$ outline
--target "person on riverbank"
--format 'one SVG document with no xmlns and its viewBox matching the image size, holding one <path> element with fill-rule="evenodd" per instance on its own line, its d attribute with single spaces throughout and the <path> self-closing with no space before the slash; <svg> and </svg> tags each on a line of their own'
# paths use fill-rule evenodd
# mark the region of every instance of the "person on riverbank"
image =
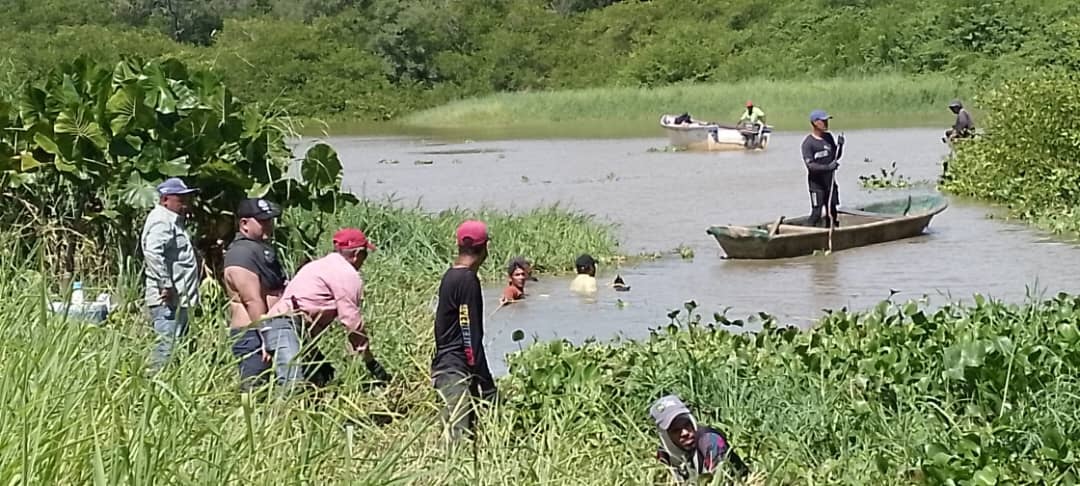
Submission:
<svg viewBox="0 0 1080 486">
<path fill-rule="evenodd" d="M 457 257 L 441 279 L 434 323 L 435 350 L 431 367 L 433 386 L 444 402 L 441 414 L 451 442 L 456 442 L 463 434 L 473 434 L 475 419 L 475 407 L 479 401 L 490 402 L 497 400 L 497 389 L 489 368 L 483 342 L 484 328 L 483 299 L 481 286 L 477 271 L 487 258 L 489 238 L 486 223 L 470 220 L 463 223 L 456 229 Z"/>
<path fill-rule="evenodd" d="M 333 234 L 333 251 L 325 256 L 305 264 L 287 284 L 280 299 L 267 312 L 269 319 L 263 321 L 261 331 L 267 350 L 271 354 L 277 381 L 288 391 L 305 380 L 319 387 L 332 379 L 334 371 L 314 346 L 303 358 L 307 368 L 301 364 L 301 342 L 315 343 L 320 335 L 336 319 L 346 328 L 349 354 L 362 356 L 367 369 L 379 384 L 389 382 L 392 378 L 375 358 L 370 346 L 362 314 L 363 280 L 358 272 L 368 257 L 368 252 L 377 249 L 360 229 L 344 228 Z"/>
<path fill-rule="evenodd" d="M 199 301 L 199 273 L 194 244 L 185 226 L 193 195 L 200 191 L 196 188 L 189 188 L 180 178 L 170 178 L 158 185 L 159 203 L 149 214 L 145 222 L 140 239 L 145 265 L 145 300 L 156 337 L 156 342 L 150 355 L 148 368 L 151 373 L 158 373 L 173 356 L 179 341 L 187 337 L 190 310 L 197 306 Z"/>
<path fill-rule="evenodd" d="M 282 214 L 279 207 L 263 199 L 245 199 L 239 205 L 236 212 L 238 229 L 237 233 L 224 254 L 224 279 L 230 300 L 230 336 L 235 340 L 232 349 L 234 357 L 238 358 L 242 392 L 249 391 L 265 383 L 266 379 L 265 373 L 270 369 L 270 354 L 257 325 L 255 326 L 279 300 L 286 286 L 287 277 L 275 248 L 270 242 L 274 230 L 275 220 Z"/>
<path fill-rule="evenodd" d="M 842 134 L 836 139 L 829 131 L 829 121 L 832 117 L 822 110 L 815 110 L 810 113 L 811 133 L 806 136 L 801 146 L 802 159 L 807 170 L 807 179 L 811 202 L 811 210 L 808 221 L 810 226 L 817 226 L 822 220 L 822 208 L 827 205 L 826 225 L 839 226 L 838 216 L 839 194 L 838 187 L 835 181 L 835 174 L 839 165 L 838 161 L 842 158 L 845 140 Z"/>
<path fill-rule="evenodd" d="M 508 278 L 508 283 L 500 298 L 500 305 L 505 305 L 525 299 L 525 286 L 527 281 L 531 279 L 531 266 L 525 258 L 521 257 L 514 257 L 508 264 L 507 272 Z"/>
<path fill-rule="evenodd" d="M 949 104 L 949 108 L 956 116 L 953 127 L 945 132 L 946 143 L 961 138 L 969 138 L 974 136 L 975 125 L 969 112 L 963 106 L 960 100 L 954 100 Z"/>
<path fill-rule="evenodd" d="M 580 294 L 595 294 L 597 291 L 597 284 L 595 276 L 597 270 L 596 266 L 597 262 L 590 254 L 582 254 L 576 259 L 575 264 L 577 275 L 570 285 L 570 291 Z"/>
<path fill-rule="evenodd" d="M 698 424 L 687 406 L 676 395 L 667 395 L 656 400 L 650 407 L 650 414 L 655 423 L 657 432 L 661 443 L 657 452 L 657 459 L 669 468 L 677 484 L 695 483 L 699 481 L 709 481 L 723 463 L 729 463 L 736 477 L 745 478 L 749 471 L 745 463 L 732 448 L 725 435 L 715 429 Z"/>
</svg>

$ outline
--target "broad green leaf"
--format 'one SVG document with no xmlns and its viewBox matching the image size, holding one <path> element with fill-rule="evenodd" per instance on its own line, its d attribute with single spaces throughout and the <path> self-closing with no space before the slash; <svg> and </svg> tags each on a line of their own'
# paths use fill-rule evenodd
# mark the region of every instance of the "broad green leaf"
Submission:
<svg viewBox="0 0 1080 486">
<path fill-rule="evenodd" d="M 130 130 L 141 124 L 137 119 L 147 117 L 139 112 L 143 110 L 143 92 L 137 84 L 131 83 L 114 93 L 109 99 L 107 105 L 107 113 L 111 117 L 110 128 L 114 136 L 123 136 Z"/>
<path fill-rule="evenodd" d="M 74 113 L 67 110 L 61 112 L 57 119 L 54 129 L 57 134 L 68 134 L 73 136 L 78 140 L 85 140 L 91 143 L 97 148 L 104 151 L 108 146 L 108 142 L 103 131 L 99 125 L 91 119 L 85 108 L 80 107 L 74 110 Z"/>
<path fill-rule="evenodd" d="M 142 179 L 137 172 L 132 172 L 120 192 L 120 201 L 124 204 L 131 207 L 147 209 L 153 207 L 158 198 L 157 192 L 153 184 Z"/>
<path fill-rule="evenodd" d="M 34 135 L 34 141 L 41 149 L 50 154 L 57 155 L 61 155 L 60 149 L 57 143 L 54 139 L 43 133 L 39 132 Z"/>
<path fill-rule="evenodd" d="M 273 185 L 268 183 L 262 184 L 256 183 L 250 187 L 247 191 L 247 197 L 252 198 L 261 198 L 266 196 L 269 192 L 272 186 Z"/>
<path fill-rule="evenodd" d="M 28 152 L 23 152 L 20 156 L 20 172 L 26 172 L 31 171 L 35 169 L 42 164 L 33 157 L 32 153 Z"/>
<path fill-rule="evenodd" d="M 165 177 L 178 177 L 188 175 L 190 166 L 187 162 L 187 156 L 181 156 L 165 162 L 163 162 L 155 166 L 156 171 Z"/>
<path fill-rule="evenodd" d="M 319 191 L 336 190 L 340 187 L 342 165 L 335 150 L 325 143 L 318 143 L 308 150 L 301 166 L 301 173 L 304 182 Z"/>
</svg>

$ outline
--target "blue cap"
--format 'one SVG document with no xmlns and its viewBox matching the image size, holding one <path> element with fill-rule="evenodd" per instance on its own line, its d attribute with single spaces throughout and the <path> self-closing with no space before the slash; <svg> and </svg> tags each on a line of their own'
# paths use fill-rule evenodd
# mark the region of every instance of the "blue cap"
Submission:
<svg viewBox="0 0 1080 486">
<path fill-rule="evenodd" d="M 180 179 L 175 177 L 167 179 L 157 186 L 157 191 L 161 196 L 174 195 L 184 195 L 198 192 L 200 190 L 196 188 L 190 188 Z"/>
<path fill-rule="evenodd" d="M 826 120 L 831 119 L 831 116 L 827 114 L 824 110 L 815 110 L 810 113 L 810 121 L 813 122 L 821 120 Z"/>
</svg>

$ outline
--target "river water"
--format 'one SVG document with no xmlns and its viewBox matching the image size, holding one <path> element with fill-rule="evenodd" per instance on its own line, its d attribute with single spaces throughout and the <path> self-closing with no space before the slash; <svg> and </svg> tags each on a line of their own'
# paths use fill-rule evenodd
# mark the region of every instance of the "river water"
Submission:
<svg viewBox="0 0 1080 486">
<path fill-rule="evenodd" d="M 1080 253 L 1075 245 L 1053 241 L 1044 234 L 1024 226 L 991 218 L 988 206 L 953 200 L 948 210 L 934 218 L 926 236 L 843 251 L 830 255 L 771 261 L 724 260 L 718 244 L 704 232 L 712 224 L 771 222 L 781 215 L 792 217 L 807 213 L 809 200 L 799 149 L 804 133 L 777 133 L 766 152 L 677 153 L 654 151 L 667 145 L 665 138 L 584 140 L 437 141 L 406 137 L 337 137 L 327 140 L 338 150 L 345 165 L 345 187 L 366 198 L 392 198 L 433 210 L 457 206 L 520 209 L 557 203 L 617 224 L 623 253 L 669 251 L 683 244 L 695 250 L 689 261 L 674 255 L 628 268 L 600 268 L 599 280 L 606 285 L 618 271 L 632 290 L 620 294 L 603 285 L 596 299 L 584 300 L 568 293 L 568 279 L 544 278 L 528 286 L 528 301 L 501 309 L 486 324 L 493 371 L 504 372 L 503 353 L 518 349 L 510 334 L 517 328 L 538 339 L 639 338 L 667 322 L 666 313 L 692 298 L 706 317 L 729 306 L 728 317 L 739 318 L 762 311 L 779 316 L 782 321 L 808 327 L 822 309 L 867 308 L 898 290 L 897 300 L 928 296 L 936 303 L 969 298 L 976 293 L 1018 302 L 1031 292 L 1050 294 L 1080 288 Z M 845 158 L 837 174 L 843 206 L 932 190 L 868 191 L 861 189 L 857 177 L 878 172 L 895 161 L 899 173 L 915 181 L 935 181 L 946 151 L 938 129 L 848 131 Z M 495 309 L 500 287 L 487 289 L 488 309 Z"/>
</svg>

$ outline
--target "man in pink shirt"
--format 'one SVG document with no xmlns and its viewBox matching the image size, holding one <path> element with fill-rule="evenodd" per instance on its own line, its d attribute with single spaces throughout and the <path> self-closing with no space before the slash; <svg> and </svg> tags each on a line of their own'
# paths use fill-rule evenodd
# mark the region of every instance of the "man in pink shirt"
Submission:
<svg viewBox="0 0 1080 486">
<path fill-rule="evenodd" d="M 361 310 L 363 283 L 358 271 L 365 262 L 369 250 L 375 250 L 362 231 L 354 228 L 343 228 L 333 235 L 334 252 L 304 265 L 287 285 L 280 299 L 266 313 L 270 318 L 263 322 L 262 330 L 269 352 L 273 354 L 274 368 L 278 383 L 288 388 L 302 381 L 305 374 L 299 360 L 301 352 L 301 335 L 306 341 L 315 342 L 320 334 L 335 320 L 342 322 L 348 333 L 349 353 L 362 355 L 368 370 L 379 382 L 388 382 L 390 377 L 383 367 L 376 361 L 370 349 Z"/>
</svg>

